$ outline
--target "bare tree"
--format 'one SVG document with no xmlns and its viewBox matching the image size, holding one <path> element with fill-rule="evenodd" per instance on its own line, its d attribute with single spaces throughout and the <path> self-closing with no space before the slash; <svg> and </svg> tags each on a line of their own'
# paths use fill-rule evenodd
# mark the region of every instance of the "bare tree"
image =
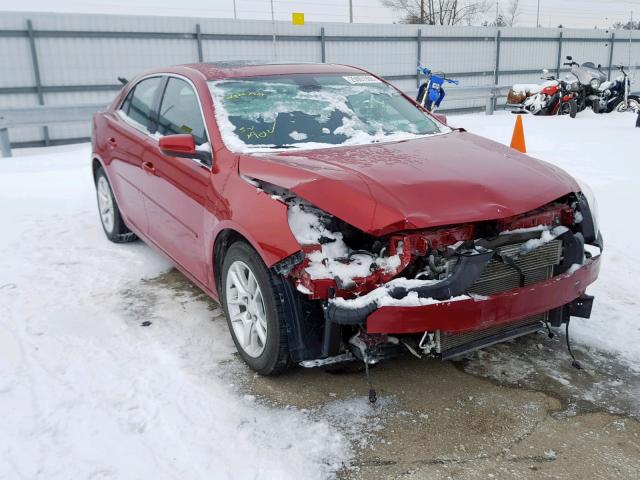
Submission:
<svg viewBox="0 0 640 480">
<path fill-rule="evenodd" d="M 507 14 L 506 12 L 505 18 L 507 25 L 512 27 L 516 25 L 518 18 L 520 14 L 520 0 L 511 0 L 511 1 L 507 9 Z"/>
<path fill-rule="evenodd" d="M 477 18 L 488 11 L 490 7 L 488 1 L 484 0 L 382 0 L 383 5 L 399 11 L 403 14 L 403 23 L 409 23 L 435 25 L 457 25 L 463 23 L 470 24 Z"/>
<path fill-rule="evenodd" d="M 640 30 L 640 21 L 636 22 L 630 21 L 625 22 L 625 23 L 618 21 L 611 27 L 615 29 L 634 30 Z"/>
</svg>

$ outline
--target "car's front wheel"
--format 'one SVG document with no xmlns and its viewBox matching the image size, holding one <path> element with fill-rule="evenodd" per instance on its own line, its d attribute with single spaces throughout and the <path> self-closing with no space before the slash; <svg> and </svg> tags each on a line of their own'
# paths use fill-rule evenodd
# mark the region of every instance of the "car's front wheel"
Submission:
<svg viewBox="0 0 640 480">
<path fill-rule="evenodd" d="M 125 243 L 135 241 L 137 237 L 125 224 L 123 220 L 118 206 L 107 177 L 101 166 L 96 173 L 95 182 L 96 180 L 96 190 L 99 213 L 103 229 L 109 240 L 116 243 Z"/>
<path fill-rule="evenodd" d="M 243 360 L 255 371 L 264 375 L 274 375 L 282 372 L 290 366 L 286 323 L 280 295 L 276 295 L 277 287 L 273 277 L 275 274 L 269 271 L 253 248 L 244 242 L 235 242 L 230 246 L 225 255 L 221 271 L 221 298 L 233 340 Z"/>
</svg>

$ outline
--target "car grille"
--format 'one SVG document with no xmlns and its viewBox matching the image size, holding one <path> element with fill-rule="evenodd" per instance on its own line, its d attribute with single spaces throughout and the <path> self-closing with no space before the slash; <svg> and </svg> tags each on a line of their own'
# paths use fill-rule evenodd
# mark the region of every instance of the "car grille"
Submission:
<svg viewBox="0 0 640 480">
<path fill-rule="evenodd" d="M 442 359 L 446 359 L 500 342 L 539 330 L 547 320 L 548 312 L 547 312 L 504 325 L 485 329 L 457 334 L 450 334 L 438 332 L 436 336 L 436 350 L 440 355 Z"/>
<path fill-rule="evenodd" d="M 548 311 L 519 321 L 500 326 L 457 334 L 448 334 L 440 331 L 436 332 L 436 350 L 443 360 L 505 340 L 537 331 L 548 318 Z M 515 263 L 524 273 L 525 286 L 550 278 L 553 273 L 553 267 L 560 262 L 562 251 L 562 242 L 555 239 L 516 259 Z M 491 295 L 520 287 L 520 276 L 517 270 L 510 266 L 494 259 L 487 266 L 482 274 L 470 289 L 470 293 L 481 295 Z M 499 252 L 507 256 L 515 257 L 523 244 L 514 244 L 498 248 Z"/>
</svg>

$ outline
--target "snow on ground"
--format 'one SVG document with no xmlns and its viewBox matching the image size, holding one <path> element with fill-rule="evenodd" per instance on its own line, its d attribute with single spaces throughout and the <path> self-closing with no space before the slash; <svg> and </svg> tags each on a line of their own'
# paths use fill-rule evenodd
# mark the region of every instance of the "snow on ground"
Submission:
<svg viewBox="0 0 640 480">
<path fill-rule="evenodd" d="M 571 335 L 578 343 L 618 353 L 635 369 L 640 371 L 640 298 L 637 281 L 640 276 L 640 252 L 637 242 L 640 237 L 640 216 L 638 212 L 638 196 L 640 192 L 640 166 L 638 148 L 640 141 L 640 129 L 635 127 L 636 115 L 629 113 L 616 113 L 597 115 L 590 110 L 579 113 L 575 120 L 566 116 L 554 117 L 538 117 L 527 115 L 523 117 L 527 154 L 554 164 L 591 185 L 598 201 L 600 227 L 604 237 L 605 249 L 599 280 L 586 292 L 596 296 L 591 319 L 572 319 Z M 516 116 L 506 112 L 499 112 L 492 116 L 479 114 L 450 117 L 449 124 L 509 145 Z"/>
<path fill-rule="evenodd" d="M 88 159 L 88 145 L 25 151 L 20 157 L 0 160 L 0 418 L 0 478 L 200 479 L 327 478 L 352 455 L 349 443 L 360 444 L 371 424 L 378 428 L 364 397 L 330 403 L 315 412 L 293 409 L 276 409 L 239 392 L 230 362 L 238 363 L 223 315 L 206 302 L 147 280 L 168 270 L 170 264 L 144 244 L 113 245 L 105 239 L 98 220 Z M 524 117 L 527 145 L 532 155 L 552 162 L 591 184 L 600 204 L 600 223 L 607 246 L 600 280 L 589 291 L 597 296 L 592 319 L 572 321 L 574 337 L 580 343 L 612 351 L 640 370 L 640 325 L 636 279 L 640 273 L 640 256 L 634 244 L 640 233 L 634 198 L 640 187 L 640 167 L 636 158 L 640 129 L 633 128 L 635 118 L 628 114 L 595 115 L 582 111 L 577 119 Z M 452 117 L 449 123 L 509 144 L 514 118 L 511 114 L 481 114 Z M 140 326 L 143 319 L 153 323 L 148 327 Z"/>
<path fill-rule="evenodd" d="M 239 395 L 220 373 L 235 351 L 221 311 L 209 311 L 207 302 L 184 299 L 168 288 L 141 284 L 141 279 L 156 276 L 170 267 L 168 262 L 141 242 L 116 246 L 106 240 L 97 217 L 89 161 L 90 147 L 86 145 L 35 151 L 34 155 L 0 160 L 0 352 L 0 479 L 61 479 L 80 478 L 105 479 L 272 479 L 327 478 L 346 461 L 350 451 L 348 440 L 324 419 L 315 421 L 301 411 L 276 409 Z M 143 319 L 153 321 L 150 327 L 140 326 Z"/>
</svg>

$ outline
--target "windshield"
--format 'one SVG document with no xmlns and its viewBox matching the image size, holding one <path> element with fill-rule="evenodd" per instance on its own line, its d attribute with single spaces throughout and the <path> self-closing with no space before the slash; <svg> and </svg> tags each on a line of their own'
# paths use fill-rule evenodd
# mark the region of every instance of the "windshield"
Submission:
<svg viewBox="0 0 640 480">
<path fill-rule="evenodd" d="M 370 75 L 320 75 L 303 74 L 286 76 L 280 75 L 217 81 L 209 83 L 216 109 L 216 117 L 226 146 L 232 150 L 243 152 L 299 148 L 323 148 L 342 145 L 358 145 L 388 141 L 395 141 L 448 132 L 448 127 L 438 123 L 405 98 L 394 88 Z"/>
</svg>

